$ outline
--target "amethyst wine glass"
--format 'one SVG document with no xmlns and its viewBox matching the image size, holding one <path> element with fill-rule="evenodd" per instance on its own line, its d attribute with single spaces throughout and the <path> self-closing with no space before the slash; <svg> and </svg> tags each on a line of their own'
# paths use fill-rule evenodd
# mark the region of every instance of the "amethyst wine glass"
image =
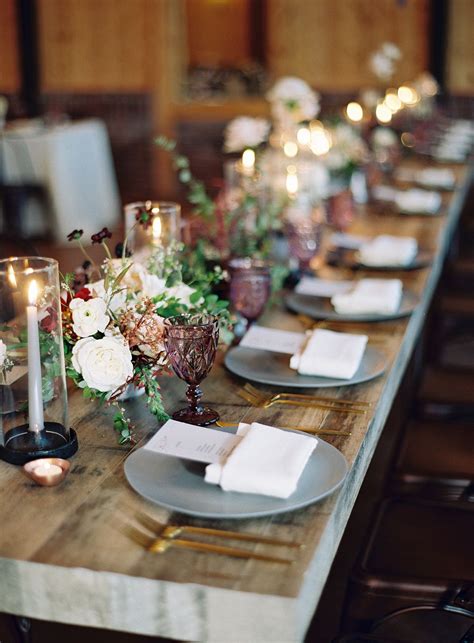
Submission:
<svg viewBox="0 0 474 643">
<path fill-rule="evenodd" d="M 164 323 L 165 328 L 164 341 L 170 365 L 177 376 L 188 384 L 186 395 L 189 403 L 188 407 L 175 412 L 172 417 L 176 420 L 202 426 L 206 426 L 215 422 L 219 419 L 219 414 L 215 411 L 200 404 L 202 393 L 199 385 L 208 375 L 214 362 L 218 343 L 219 333 L 218 319 L 214 316 L 202 314 L 189 314 L 168 318 Z"/>
<path fill-rule="evenodd" d="M 298 261 L 298 267 L 301 272 L 311 271 L 311 265 L 315 258 L 321 253 L 324 224 L 324 216 L 320 207 L 316 207 L 308 211 L 299 211 L 294 207 L 287 213 L 285 229 L 290 255 Z"/>
<path fill-rule="evenodd" d="M 239 313 L 246 319 L 248 324 L 254 322 L 263 312 L 270 296 L 271 292 L 271 277 L 269 265 L 264 262 L 248 258 L 232 259 L 228 266 L 231 277 L 230 286 L 230 299 L 235 311 Z"/>
</svg>

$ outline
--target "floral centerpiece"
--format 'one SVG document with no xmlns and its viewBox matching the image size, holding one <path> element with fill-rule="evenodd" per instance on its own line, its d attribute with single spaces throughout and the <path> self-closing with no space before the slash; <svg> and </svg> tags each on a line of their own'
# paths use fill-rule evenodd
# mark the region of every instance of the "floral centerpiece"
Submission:
<svg viewBox="0 0 474 643">
<path fill-rule="evenodd" d="M 331 139 L 331 147 L 325 157 L 325 163 L 330 172 L 332 178 L 345 184 L 348 185 L 354 171 L 363 163 L 367 160 L 368 154 L 368 149 L 358 130 L 351 125 L 342 121 L 340 121 L 328 127 L 329 134 Z"/>
<path fill-rule="evenodd" d="M 167 359 L 164 343 L 164 319 L 177 314 L 203 312 L 220 316 L 224 339 L 229 339 L 229 315 L 227 309 L 228 302 L 219 299 L 211 290 L 224 276 L 219 266 L 210 272 L 194 272 L 184 253 L 184 245 L 175 243 L 167 247 L 154 248 L 144 264 L 128 256 L 126 241 L 117 248 L 117 256 L 113 258 L 107 243 L 112 234 L 106 228 L 92 236 L 92 242 L 103 246 L 106 257 L 99 267 L 88 257 L 82 244 L 82 230 L 74 230 L 68 240 L 77 242 L 86 256 L 86 262 L 76 275 L 66 275 L 63 286 L 62 314 L 67 374 L 83 392 L 85 397 L 116 406 L 117 412 L 113 420 L 121 444 L 132 440 L 132 426 L 120 401 L 129 386 L 144 389 L 149 410 L 160 420 L 168 418 L 164 407 L 157 376 L 168 371 Z M 149 226 L 152 222 L 152 213 L 137 209 L 137 225 Z"/>
<path fill-rule="evenodd" d="M 303 80 L 297 77 L 287 76 L 279 79 L 273 86 L 266 95 L 267 100 L 269 101 L 274 122 L 274 129 L 276 134 L 284 137 L 288 135 L 292 138 L 296 131 L 298 124 L 313 119 L 319 114 L 320 108 L 320 95 L 316 92 Z"/>
</svg>

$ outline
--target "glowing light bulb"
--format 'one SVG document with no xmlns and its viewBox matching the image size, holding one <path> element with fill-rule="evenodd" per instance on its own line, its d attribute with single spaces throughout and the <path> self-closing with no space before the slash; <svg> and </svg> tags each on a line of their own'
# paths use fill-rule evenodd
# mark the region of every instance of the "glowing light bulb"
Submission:
<svg viewBox="0 0 474 643">
<path fill-rule="evenodd" d="M 298 147 L 296 143 L 292 141 L 286 141 L 283 147 L 284 154 L 289 158 L 293 158 L 297 155 L 298 151 Z"/>
<path fill-rule="evenodd" d="M 306 146 L 310 145 L 311 139 L 311 133 L 309 129 L 305 127 L 301 127 L 297 132 L 297 139 L 299 144 L 302 145 Z"/>
<path fill-rule="evenodd" d="M 314 154 L 318 156 L 321 156 L 328 153 L 331 148 L 332 141 L 328 132 L 323 128 L 316 128 L 311 133 L 311 149 Z"/>
<path fill-rule="evenodd" d="M 384 102 L 377 104 L 376 111 L 376 117 L 379 122 L 384 123 L 389 123 L 392 119 L 392 112 L 388 106 Z"/>
<path fill-rule="evenodd" d="M 402 103 L 409 106 L 414 105 L 419 102 L 419 97 L 418 93 L 414 88 L 407 86 L 400 86 L 398 90 L 398 96 Z"/>
<path fill-rule="evenodd" d="M 354 122 L 360 122 L 363 118 L 364 114 L 362 106 L 356 102 L 349 102 L 346 108 L 346 114 L 349 119 Z"/>
<path fill-rule="evenodd" d="M 401 109 L 403 105 L 397 93 L 387 92 L 385 97 L 384 102 L 390 110 L 394 113 Z"/>
</svg>

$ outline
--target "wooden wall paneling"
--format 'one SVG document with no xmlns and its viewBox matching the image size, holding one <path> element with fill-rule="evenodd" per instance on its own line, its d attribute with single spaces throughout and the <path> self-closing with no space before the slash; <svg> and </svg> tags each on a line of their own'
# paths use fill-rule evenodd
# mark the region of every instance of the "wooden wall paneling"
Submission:
<svg viewBox="0 0 474 643">
<path fill-rule="evenodd" d="M 250 0 L 228 0 L 224 2 L 215 2 L 215 0 L 186 0 L 186 30 L 189 49 L 189 66 L 206 66 L 239 67 L 249 62 L 252 57 L 250 31 L 252 27 L 251 22 Z"/>
<path fill-rule="evenodd" d="M 355 90 L 365 85 L 373 85 L 374 78 L 368 67 L 369 56 L 384 42 L 388 41 L 398 44 L 404 56 L 397 66 L 397 72 L 393 82 L 401 82 L 411 79 L 428 67 L 429 0 L 413 0 L 402 2 L 391 0 L 291 0 L 271 0 L 268 13 L 267 59 L 269 70 L 274 77 L 291 74 L 302 77 L 315 87 L 324 91 L 344 91 Z"/>
<path fill-rule="evenodd" d="M 43 90 L 52 92 L 71 91 L 142 91 L 146 88 L 146 54 L 145 43 L 147 31 L 154 28 L 147 15 L 148 0 L 38 0 L 39 36 Z"/>
<path fill-rule="evenodd" d="M 19 59 L 17 41 L 17 25 L 15 0 L 0 0 L 0 92 L 5 93 L 14 93 L 20 90 L 20 82 Z"/>
<path fill-rule="evenodd" d="M 474 17 L 474 2 L 470 0 L 449 0 L 447 62 L 447 88 L 449 92 L 462 95 L 474 96 L 474 37 L 473 33 Z"/>
</svg>

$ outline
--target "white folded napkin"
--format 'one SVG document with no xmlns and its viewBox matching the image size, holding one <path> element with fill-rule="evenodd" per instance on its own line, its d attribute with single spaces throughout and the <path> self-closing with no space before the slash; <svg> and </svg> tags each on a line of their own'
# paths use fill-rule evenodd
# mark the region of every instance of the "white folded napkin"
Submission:
<svg viewBox="0 0 474 643">
<path fill-rule="evenodd" d="M 416 256 L 418 249 L 418 245 L 416 239 L 412 237 L 400 237 L 389 235 L 379 235 L 361 247 L 358 253 L 359 261 L 363 264 L 370 266 L 405 266 L 410 264 Z"/>
<path fill-rule="evenodd" d="M 391 314 L 395 312 L 399 309 L 402 295 L 403 285 L 399 279 L 362 279 L 356 283 L 354 288 L 351 292 L 344 294 L 339 294 L 332 297 L 331 302 L 337 312 L 341 314 Z"/>
<path fill-rule="evenodd" d="M 258 423 L 246 424 L 241 423 L 236 434 L 245 436 L 231 453 L 223 464 L 212 463 L 206 467 L 205 481 L 211 484 L 219 484 L 224 491 L 233 491 L 287 498 L 296 490 L 299 479 L 312 453 L 317 446 L 318 440 L 312 436 L 286 431 Z"/>
<path fill-rule="evenodd" d="M 317 329 L 309 334 L 309 338 L 305 346 L 298 352 L 294 354 L 290 361 L 290 368 L 297 370 L 298 374 L 345 379 L 350 379 L 354 376 L 358 369 L 366 347 L 368 339 L 367 335 L 357 335 L 337 332 L 321 329 Z"/>
<path fill-rule="evenodd" d="M 395 203 L 398 209 L 405 212 L 414 213 L 433 213 L 437 211 L 441 204 L 441 197 L 438 192 L 422 190 L 414 188 L 406 191 L 400 191 L 396 194 Z"/>
<path fill-rule="evenodd" d="M 417 172 L 416 177 L 417 182 L 429 187 L 433 186 L 437 186 L 445 188 L 450 188 L 454 187 L 456 179 L 452 170 L 445 168 L 426 168 Z"/>
</svg>

